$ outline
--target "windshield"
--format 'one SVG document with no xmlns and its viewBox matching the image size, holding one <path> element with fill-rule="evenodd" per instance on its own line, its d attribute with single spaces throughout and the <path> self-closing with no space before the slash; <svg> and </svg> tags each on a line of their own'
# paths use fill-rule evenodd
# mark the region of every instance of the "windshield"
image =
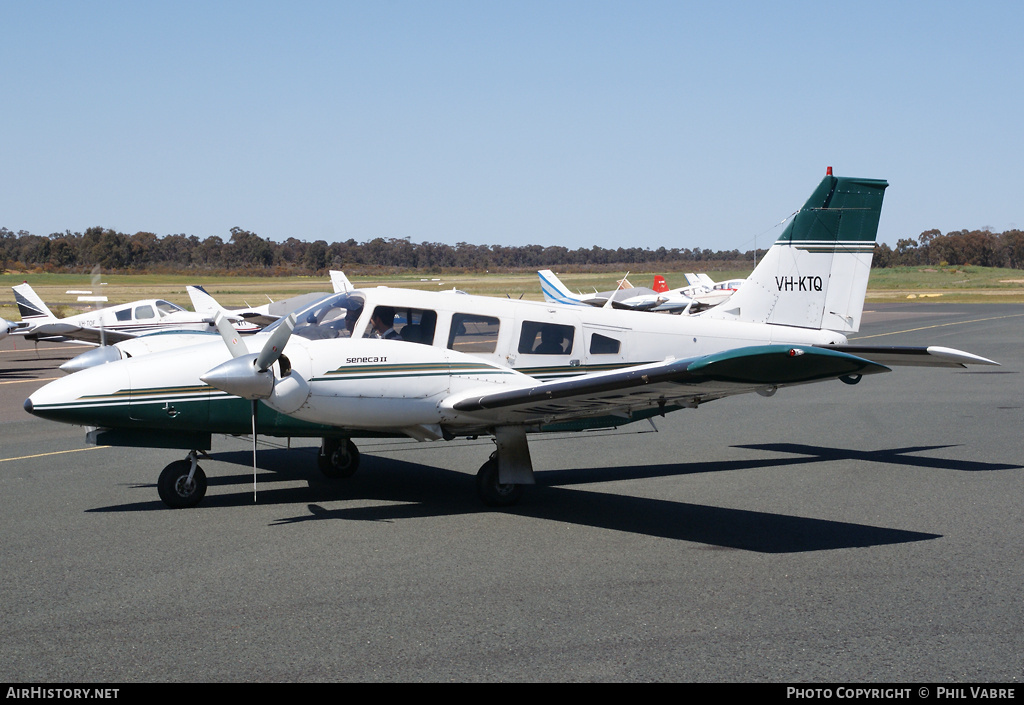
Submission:
<svg viewBox="0 0 1024 705">
<path fill-rule="evenodd" d="M 363 311 L 364 300 L 362 295 L 351 292 L 331 295 L 295 312 L 296 320 L 294 334 L 310 339 L 350 337 L 356 322 Z M 275 329 L 280 323 L 280 319 L 263 330 L 268 331 Z"/>
<path fill-rule="evenodd" d="M 156 303 L 157 308 L 161 316 L 164 316 L 184 311 L 184 309 L 170 302 L 163 300 L 158 300 Z"/>
</svg>

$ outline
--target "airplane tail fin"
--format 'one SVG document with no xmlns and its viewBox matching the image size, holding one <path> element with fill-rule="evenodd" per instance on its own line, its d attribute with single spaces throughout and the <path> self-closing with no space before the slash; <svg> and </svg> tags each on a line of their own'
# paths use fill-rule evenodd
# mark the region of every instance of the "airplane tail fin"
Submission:
<svg viewBox="0 0 1024 705">
<path fill-rule="evenodd" d="M 830 166 L 827 174 L 804 205 L 789 221 L 782 233 L 743 285 L 726 303 L 699 314 L 706 318 L 764 323 L 851 332 L 859 329 L 884 193 L 888 183 L 882 180 L 834 177 Z"/>
<path fill-rule="evenodd" d="M 580 298 L 572 293 L 558 278 L 551 270 L 539 270 L 538 273 L 540 280 L 541 287 L 545 300 L 549 303 L 555 303 L 577 305 L 581 303 Z"/>
<path fill-rule="evenodd" d="M 662 275 L 655 275 L 652 290 L 658 293 L 662 292 L 666 292 L 670 290 L 667 283 L 665 279 Z"/>
<path fill-rule="evenodd" d="M 187 286 L 186 289 L 196 313 L 214 314 L 225 309 L 207 292 L 200 286 Z"/>
<path fill-rule="evenodd" d="M 335 293 L 345 293 L 351 291 L 355 288 L 343 272 L 336 270 L 330 270 L 330 276 L 333 288 Z"/>
<path fill-rule="evenodd" d="M 22 320 L 40 322 L 50 320 L 58 320 L 29 284 L 25 283 L 12 287 Z"/>
<path fill-rule="evenodd" d="M 710 276 L 705 273 L 699 273 L 695 275 L 699 283 L 709 288 L 709 289 L 713 289 L 717 282 L 710 278 Z"/>
</svg>

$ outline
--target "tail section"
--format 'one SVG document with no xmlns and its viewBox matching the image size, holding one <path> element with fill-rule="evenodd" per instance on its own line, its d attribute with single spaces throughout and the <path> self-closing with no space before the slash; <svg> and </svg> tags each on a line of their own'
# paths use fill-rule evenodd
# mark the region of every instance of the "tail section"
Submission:
<svg viewBox="0 0 1024 705">
<path fill-rule="evenodd" d="M 330 270 L 330 276 L 333 288 L 335 293 L 345 293 L 351 291 L 355 288 L 343 272 L 336 270 Z"/>
<path fill-rule="evenodd" d="M 39 323 L 58 320 L 38 295 L 27 282 L 22 284 L 12 287 L 22 320 L 26 322 Z"/>
<path fill-rule="evenodd" d="M 196 313 L 213 314 L 224 310 L 217 301 L 200 286 L 187 286 L 186 289 Z"/>
<path fill-rule="evenodd" d="M 540 280 L 541 287 L 545 300 L 549 303 L 555 303 L 575 305 L 579 305 L 583 303 L 580 297 L 572 293 L 558 278 L 551 270 L 539 270 L 538 273 Z"/>
<path fill-rule="evenodd" d="M 665 279 L 662 275 L 655 275 L 653 284 L 652 288 L 656 293 L 666 292 L 670 290 L 667 283 Z"/>
<path fill-rule="evenodd" d="M 724 304 L 699 314 L 706 318 L 743 321 L 852 332 L 859 329 L 886 182 L 882 180 L 834 177 L 829 167 L 827 175 L 804 205 L 795 215 L 740 289 Z"/>
</svg>

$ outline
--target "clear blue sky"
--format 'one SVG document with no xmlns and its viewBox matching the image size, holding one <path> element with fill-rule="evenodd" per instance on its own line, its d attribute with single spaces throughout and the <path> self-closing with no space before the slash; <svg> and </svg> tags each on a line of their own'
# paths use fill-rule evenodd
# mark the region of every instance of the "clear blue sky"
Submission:
<svg viewBox="0 0 1024 705">
<path fill-rule="evenodd" d="M 779 232 L 774 226 L 800 206 L 825 172 L 889 180 L 879 237 L 890 244 L 928 229 L 1024 228 L 1024 1 L 835 2 L 475 1 L 225 1 L 0 0 L 0 226 L 42 235 L 100 225 L 120 231 L 223 237 L 236 225 L 270 239 L 368 240 L 377 237 L 472 244 L 737 248 L 767 246 Z"/>
</svg>

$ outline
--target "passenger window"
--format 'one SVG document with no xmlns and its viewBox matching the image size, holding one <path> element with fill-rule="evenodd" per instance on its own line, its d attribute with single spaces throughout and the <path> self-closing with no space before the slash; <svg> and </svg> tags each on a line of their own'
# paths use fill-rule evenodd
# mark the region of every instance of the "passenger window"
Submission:
<svg viewBox="0 0 1024 705">
<path fill-rule="evenodd" d="M 135 316 L 136 320 L 150 319 L 156 317 L 153 308 L 148 305 L 140 306 L 135 309 Z"/>
<path fill-rule="evenodd" d="M 437 316 L 435 311 L 410 308 L 385 306 L 378 306 L 374 310 L 371 320 L 371 325 L 367 327 L 364 337 L 381 337 L 382 333 L 386 335 L 388 324 L 397 334 L 396 339 L 405 341 L 432 345 L 436 326 Z M 380 320 L 384 330 L 377 330 L 373 324 L 373 320 Z"/>
<path fill-rule="evenodd" d="M 115 312 L 116 319 L 119 321 L 131 321 L 131 308 L 124 308 L 126 309 L 119 310 Z"/>
<path fill-rule="evenodd" d="M 591 338 L 589 354 L 617 354 L 620 349 L 620 341 L 609 337 L 594 333 Z"/>
<path fill-rule="evenodd" d="M 575 328 L 571 326 L 547 323 L 525 321 L 523 324 L 518 349 L 519 353 L 547 355 L 566 355 L 572 352 Z"/>
<path fill-rule="evenodd" d="M 490 353 L 496 350 L 500 324 L 497 318 L 479 315 L 457 313 L 453 314 L 447 348 L 468 353 Z"/>
</svg>

